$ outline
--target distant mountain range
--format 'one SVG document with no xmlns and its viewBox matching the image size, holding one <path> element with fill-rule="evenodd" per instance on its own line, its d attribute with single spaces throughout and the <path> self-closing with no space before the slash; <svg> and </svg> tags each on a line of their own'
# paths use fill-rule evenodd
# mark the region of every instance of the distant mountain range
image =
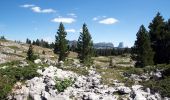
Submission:
<svg viewBox="0 0 170 100">
<path fill-rule="evenodd" d="M 94 43 L 94 48 L 99 49 L 111 48 L 115 48 L 114 47 L 113 43 L 99 42 L 101 43 Z"/>
<path fill-rule="evenodd" d="M 94 43 L 94 48 L 97 49 L 104 49 L 109 48 L 107 49 L 118 48 L 124 48 L 123 43 L 124 42 L 120 42 L 118 46 L 119 47 L 114 47 L 113 43 L 109 42 L 105 43 L 107 42 L 100 42 L 98 43 Z M 77 41 L 75 40 L 71 41 L 68 42 L 68 43 L 70 47 L 73 45 L 77 45 Z"/>
</svg>

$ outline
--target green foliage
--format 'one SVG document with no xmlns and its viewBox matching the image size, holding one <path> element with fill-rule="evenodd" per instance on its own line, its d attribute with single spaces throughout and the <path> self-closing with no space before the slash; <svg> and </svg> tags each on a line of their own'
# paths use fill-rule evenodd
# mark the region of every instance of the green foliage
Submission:
<svg viewBox="0 0 170 100">
<path fill-rule="evenodd" d="M 17 61 L 13 61 L 0 64 L 0 67 L 7 66 L 15 66 L 20 64 L 20 61 L 16 60 Z"/>
<path fill-rule="evenodd" d="M 2 37 L 1 35 L 0 40 L 6 40 L 6 39 L 3 35 Z"/>
<path fill-rule="evenodd" d="M 19 50 L 20 48 L 16 46 L 7 46 L 10 48 L 15 50 Z"/>
<path fill-rule="evenodd" d="M 91 58 L 93 55 L 93 42 L 91 36 L 89 32 L 86 24 L 83 24 L 82 32 L 80 34 L 77 45 L 78 49 L 78 56 L 80 60 L 81 63 L 88 65 L 92 64 L 92 59 Z"/>
<path fill-rule="evenodd" d="M 65 59 L 67 55 L 68 51 L 67 44 L 68 44 L 66 38 L 67 33 L 66 32 L 63 24 L 61 23 L 60 23 L 58 31 L 57 30 L 57 35 L 54 37 L 56 37 L 55 42 L 54 53 L 57 53 L 55 54 L 59 53 L 59 57 L 58 61 L 65 61 Z"/>
<path fill-rule="evenodd" d="M 113 66 L 113 59 L 112 61 L 113 57 L 110 57 L 109 66 Z"/>
<path fill-rule="evenodd" d="M 55 84 L 56 89 L 60 92 L 64 92 L 65 89 L 70 86 L 75 82 L 70 79 L 66 79 L 62 80 L 62 81 L 57 78 L 56 79 L 56 86 Z"/>
<path fill-rule="evenodd" d="M 8 67 L 4 69 L 0 69 L 0 81 L 1 79 L 0 84 L 0 100 L 2 100 L 6 99 L 7 94 L 10 92 L 14 84 L 18 81 L 22 81 L 33 78 L 33 77 L 38 76 L 40 75 L 36 72 L 37 68 L 37 67 L 34 63 L 34 65 L 32 64 L 28 66 L 22 67 L 15 67 L 13 66 L 18 66 L 19 62 L 20 61 L 14 61 L 12 62 L 5 63 L 0 65 L 0 67 L 4 66 L 8 66 Z"/>
<path fill-rule="evenodd" d="M 0 73 L 1 75 L 5 75 L 12 79 L 14 79 L 16 81 L 28 79 L 30 79 L 36 76 L 38 76 L 38 73 L 36 72 L 37 68 L 36 66 L 27 66 L 23 67 L 8 67 L 4 69 L 0 69 Z"/>
<path fill-rule="evenodd" d="M 147 30 L 146 30 L 144 26 L 142 25 L 139 30 L 137 34 L 137 40 L 135 42 L 134 47 L 132 47 L 132 59 L 136 61 L 136 62 L 135 66 L 138 67 L 144 67 L 148 65 L 152 65 L 153 63 L 153 54 L 154 54 L 151 47 L 150 41 Z"/>
<path fill-rule="evenodd" d="M 45 51 L 43 49 L 42 54 L 45 55 Z"/>
<path fill-rule="evenodd" d="M 33 60 L 37 59 L 37 57 L 38 56 L 34 55 L 33 47 L 34 46 L 30 45 L 28 50 L 27 53 L 27 58 L 26 59 L 30 61 L 35 61 Z"/>
<path fill-rule="evenodd" d="M 86 75 L 84 76 L 88 75 L 88 71 L 83 67 L 79 68 L 75 67 L 69 67 L 67 68 L 63 68 L 63 70 L 73 71 L 74 72 L 81 75 Z"/>
<path fill-rule="evenodd" d="M 133 74 L 142 75 L 144 72 L 145 71 L 141 68 L 130 68 L 124 73 Z"/>
<path fill-rule="evenodd" d="M 170 62 L 170 52 L 169 54 L 170 48 L 170 21 L 166 22 L 165 22 L 163 18 L 160 14 L 159 11 L 152 21 L 149 26 L 150 31 L 149 32 L 150 37 L 153 50 L 155 52 L 154 57 L 154 63 L 157 64 L 170 63 L 169 60 Z"/>
<path fill-rule="evenodd" d="M 160 93 L 163 97 L 168 96 L 166 97 L 170 97 L 170 84 L 169 86 L 170 82 L 170 77 L 166 77 L 166 78 L 156 81 L 157 80 L 150 80 L 143 83 L 144 86 L 147 87 L 151 88 L 152 91 L 155 91 Z"/>
<path fill-rule="evenodd" d="M 0 100 L 5 100 L 7 95 L 11 90 L 14 83 L 14 80 L 10 79 L 8 76 L 4 76 L 0 74 Z"/>
<path fill-rule="evenodd" d="M 31 44 L 31 40 L 27 38 L 26 41 L 27 44 Z"/>
<path fill-rule="evenodd" d="M 126 84 L 124 85 L 130 87 L 135 84 L 135 81 L 128 78 L 126 78 L 121 81 Z"/>
</svg>

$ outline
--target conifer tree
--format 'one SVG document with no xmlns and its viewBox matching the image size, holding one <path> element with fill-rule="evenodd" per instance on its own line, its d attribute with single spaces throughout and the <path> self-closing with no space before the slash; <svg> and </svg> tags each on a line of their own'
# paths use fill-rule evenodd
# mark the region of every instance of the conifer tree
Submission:
<svg viewBox="0 0 170 100">
<path fill-rule="evenodd" d="M 31 45 L 30 45 L 28 50 L 27 53 L 27 58 L 25 59 L 32 61 L 34 61 L 36 59 L 36 55 L 35 57 L 33 50 L 33 46 Z"/>
<path fill-rule="evenodd" d="M 37 46 L 40 46 L 40 40 L 38 38 L 35 43 L 36 43 Z"/>
<path fill-rule="evenodd" d="M 139 30 L 139 32 L 138 30 L 136 37 L 137 35 L 137 40 L 135 42 L 134 46 L 132 48 L 132 59 L 136 61 L 136 62 L 135 66 L 138 67 L 144 67 L 148 65 L 152 65 L 153 63 L 153 54 L 154 54 L 151 47 L 150 41 L 147 30 L 145 28 L 142 24 L 140 28 Z"/>
<path fill-rule="evenodd" d="M 164 54 L 165 52 L 166 63 L 169 64 L 170 62 L 170 18 L 166 23 L 166 39 L 165 37 L 166 48 Z"/>
<path fill-rule="evenodd" d="M 65 61 L 65 59 L 67 55 L 68 51 L 67 46 L 68 44 L 66 38 L 67 33 L 66 32 L 63 24 L 61 23 L 60 22 L 59 28 L 57 32 L 57 35 L 54 37 L 56 37 L 55 42 L 54 53 L 60 52 L 59 53 L 59 57 L 58 61 Z"/>
<path fill-rule="evenodd" d="M 80 34 L 77 45 L 78 51 L 78 57 L 81 63 L 89 65 L 92 63 L 92 59 L 91 58 L 93 54 L 93 44 L 92 39 L 86 24 L 83 24 L 82 31 L 81 33 L 80 31 Z"/>
<path fill-rule="evenodd" d="M 30 41 L 27 37 L 26 42 L 27 44 L 31 44 L 31 39 Z"/>
<path fill-rule="evenodd" d="M 165 23 L 163 18 L 160 14 L 159 11 L 152 21 L 149 26 L 150 31 L 149 32 L 151 42 L 151 46 L 154 52 L 155 52 L 154 57 L 154 63 L 157 64 L 165 63 L 166 61 L 166 52 L 165 54 L 166 48 L 166 44 L 164 40 L 165 40 L 166 36 L 165 27 Z"/>
</svg>

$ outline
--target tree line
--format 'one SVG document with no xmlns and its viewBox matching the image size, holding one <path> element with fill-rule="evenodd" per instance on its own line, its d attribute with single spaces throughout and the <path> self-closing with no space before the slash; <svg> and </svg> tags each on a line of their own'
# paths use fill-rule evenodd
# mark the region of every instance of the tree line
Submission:
<svg viewBox="0 0 170 100">
<path fill-rule="evenodd" d="M 46 48 L 54 48 L 54 43 L 52 43 L 54 42 L 50 43 L 42 39 L 36 39 L 36 42 L 35 40 L 31 41 L 31 40 L 27 38 L 26 41 L 27 44 L 30 44 L 40 46 Z"/>
<path fill-rule="evenodd" d="M 148 27 L 149 29 L 149 31 L 148 32 L 144 26 L 145 25 L 141 25 L 138 32 L 137 32 L 136 36 L 137 38 L 135 42 L 133 47 L 132 48 L 132 53 L 131 51 L 132 57 L 132 59 L 136 61 L 136 66 L 141 67 L 148 66 L 146 65 L 161 64 L 169 64 L 170 62 L 170 19 L 167 21 L 164 20 L 164 19 L 159 12 L 158 12 L 151 22 Z"/>
<path fill-rule="evenodd" d="M 86 24 L 83 24 L 82 31 L 80 34 L 77 44 L 72 47 L 69 47 L 68 42 L 66 39 L 67 32 L 65 30 L 64 26 L 61 22 L 60 24 L 57 33 L 55 37 L 55 43 L 53 43 L 54 53 L 59 54 L 59 58 L 58 61 L 65 61 L 66 58 L 69 52 L 69 50 L 72 50 L 78 52 L 78 59 L 79 57 L 81 63 L 91 63 L 91 57 L 94 56 L 100 56 L 100 55 L 104 56 L 117 55 L 127 53 L 131 53 L 131 58 L 136 61 L 135 66 L 138 67 L 143 67 L 148 65 L 159 64 L 165 64 L 163 63 L 169 64 L 170 62 L 170 18 L 168 21 L 164 21 L 163 17 L 161 16 L 159 12 L 158 12 L 148 27 L 149 31 L 148 32 L 144 26 L 145 25 L 141 25 L 136 35 L 137 38 L 135 42 L 133 47 L 131 49 L 127 48 L 123 49 L 94 49 L 93 46 L 93 41 Z M 40 46 L 44 45 L 45 47 L 45 43 L 42 39 L 41 43 L 38 39 L 35 43 L 36 45 Z M 28 39 L 26 43 L 31 43 Z"/>
<path fill-rule="evenodd" d="M 120 55 L 129 54 L 131 52 L 131 48 L 125 47 L 127 48 L 104 48 L 98 49 L 94 49 L 95 53 L 96 58 L 98 56 L 116 56 Z"/>
<path fill-rule="evenodd" d="M 77 46 L 74 46 L 74 51 L 75 49 L 77 53 L 78 51 L 78 57 L 81 63 L 88 65 L 90 65 L 92 62 L 91 58 L 94 54 L 93 43 L 91 35 L 88 29 L 86 24 L 83 24 L 82 31 L 81 33 L 80 31 L 80 35 L 77 43 Z M 64 23 L 60 23 L 58 30 L 57 29 L 57 34 L 55 36 L 55 41 L 51 47 L 53 48 L 53 50 L 55 54 L 59 54 L 58 62 L 59 61 L 65 61 L 65 60 L 68 55 L 70 48 L 69 50 L 68 40 L 66 40 L 67 31 L 66 33 L 65 28 L 63 24 Z M 47 46 L 48 42 L 42 41 L 44 40 L 39 41 L 38 39 L 34 42 L 35 41 L 31 42 L 31 40 L 27 39 L 26 42 L 28 44 L 30 44 L 29 49 L 27 53 L 27 59 L 32 61 L 36 59 L 35 58 L 32 45 L 44 46 L 48 48 L 49 47 L 51 46 Z"/>
</svg>

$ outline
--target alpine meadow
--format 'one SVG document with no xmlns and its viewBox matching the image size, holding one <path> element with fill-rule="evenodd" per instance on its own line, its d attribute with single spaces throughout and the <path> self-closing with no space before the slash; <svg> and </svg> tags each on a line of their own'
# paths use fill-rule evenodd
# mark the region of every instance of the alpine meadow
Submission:
<svg viewBox="0 0 170 100">
<path fill-rule="evenodd" d="M 1 14 L 0 19 L 0 100 L 170 100 L 170 11 L 170 1 L 168 0 L 119 0 L 37 0 L 0 0 L 0 10 Z"/>
</svg>

